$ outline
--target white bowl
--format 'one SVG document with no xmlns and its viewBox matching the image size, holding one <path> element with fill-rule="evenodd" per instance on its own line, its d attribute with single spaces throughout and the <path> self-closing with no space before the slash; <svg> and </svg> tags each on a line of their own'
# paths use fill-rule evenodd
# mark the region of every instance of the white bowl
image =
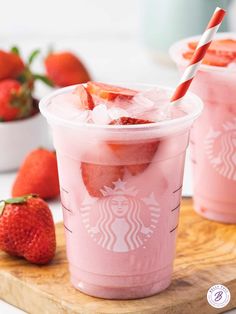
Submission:
<svg viewBox="0 0 236 314">
<path fill-rule="evenodd" d="M 51 146 L 50 144 L 48 128 L 45 118 L 39 113 L 38 113 L 33 116 L 29 118 L 21 120 L 8 122 L 0 122 L 0 146 L 1 150 L 0 157 L 0 172 L 15 170 L 19 167 L 26 156 L 30 151 L 39 147 L 43 147 L 48 148 Z"/>
</svg>

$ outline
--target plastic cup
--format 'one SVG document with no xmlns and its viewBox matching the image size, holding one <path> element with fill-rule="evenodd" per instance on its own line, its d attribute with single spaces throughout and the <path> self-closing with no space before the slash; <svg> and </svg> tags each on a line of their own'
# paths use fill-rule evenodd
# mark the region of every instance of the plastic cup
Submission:
<svg viewBox="0 0 236 314">
<path fill-rule="evenodd" d="M 191 134 L 190 146 L 194 181 L 194 209 L 201 215 L 209 219 L 227 223 L 236 223 L 236 199 L 235 195 L 236 191 L 236 108 L 235 104 L 236 94 L 236 65 L 229 68 L 204 65 L 202 65 L 189 89 L 197 94 L 204 101 L 204 108 L 203 113 L 195 124 Z M 186 43 L 199 39 L 199 37 L 191 37 L 178 42 L 171 47 L 170 52 L 172 58 L 176 63 L 181 73 L 186 66 L 186 62 L 182 57 L 182 52 L 186 50 Z M 215 38 L 236 38 L 236 34 L 228 33 L 220 33 Z"/>
<path fill-rule="evenodd" d="M 40 110 L 47 119 L 52 129 L 54 143 L 56 150 L 58 162 L 62 204 L 64 219 L 67 253 L 72 284 L 76 288 L 90 295 L 110 299 L 128 299 L 146 297 L 161 291 L 169 286 L 172 273 L 179 213 L 185 154 L 188 143 L 190 127 L 201 111 L 202 107 L 201 100 L 190 92 L 186 97 L 188 103 L 186 115 L 175 119 L 152 124 L 119 126 L 86 124 L 78 123 L 59 118 L 48 110 L 51 101 L 56 95 L 71 92 L 75 87 L 69 87 L 57 91 L 40 101 Z M 91 187 L 99 181 L 102 186 L 100 193 L 97 197 L 91 196 Z M 119 177 L 109 180 L 116 173 L 123 173 Z M 85 177 L 88 171 L 93 178 Z M 171 95 L 173 91 L 164 87 Z M 121 155 L 117 154 L 120 150 L 124 151 Z"/>
</svg>

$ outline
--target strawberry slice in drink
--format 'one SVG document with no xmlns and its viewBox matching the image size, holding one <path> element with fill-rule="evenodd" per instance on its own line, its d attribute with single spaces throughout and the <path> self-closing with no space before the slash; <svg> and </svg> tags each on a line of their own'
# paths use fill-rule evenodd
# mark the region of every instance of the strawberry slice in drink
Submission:
<svg viewBox="0 0 236 314">
<path fill-rule="evenodd" d="M 126 143 L 128 144 L 120 143 L 107 143 L 109 148 L 118 160 L 120 160 L 120 165 L 108 165 L 96 164 L 85 162 L 81 162 L 81 172 L 83 181 L 86 188 L 91 197 L 102 197 L 103 195 L 101 191 L 104 187 L 113 187 L 113 183 L 120 179 L 121 180 L 123 179 L 126 169 L 132 175 L 136 175 L 142 172 L 147 168 L 155 154 L 159 145 L 159 141 L 152 140 L 148 141 L 134 144 Z M 151 121 L 126 117 L 122 117 L 112 121 L 109 125 L 126 125 L 143 124 L 152 123 Z M 125 162 L 130 162 L 131 162 L 126 165 L 125 166 Z"/>
<path fill-rule="evenodd" d="M 138 92 L 137 91 L 126 88 L 111 85 L 98 82 L 89 81 L 88 83 L 87 81 L 87 90 L 91 95 L 97 97 L 95 98 L 100 98 L 106 101 L 112 101 L 116 99 L 118 97 L 123 100 L 129 100 L 133 98 Z"/>
<path fill-rule="evenodd" d="M 147 120 L 134 118 L 128 117 L 121 117 L 118 119 L 116 119 L 110 122 L 109 124 L 112 125 L 131 125 L 144 124 L 153 123 L 155 122 Z"/>
<path fill-rule="evenodd" d="M 126 144 L 122 143 L 110 143 L 108 144 L 110 148 L 116 156 L 121 162 L 123 164 L 130 161 L 125 167 L 131 175 L 136 175 L 143 172 L 147 168 L 154 156 L 157 150 L 160 141 L 152 140 L 144 142 L 133 143 L 135 144 L 129 143 Z M 128 117 L 122 117 L 112 121 L 109 125 L 134 125 L 141 124 L 154 123 L 152 121 L 132 118 Z"/>
<path fill-rule="evenodd" d="M 214 53 L 218 55 L 228 56 L 234 58 L 236 58 L 236 40 L 232 39 L 218 39 L 220 40 L 216 40 L 212 41 L 212 42 L 208 49 L 208 52 L 210 52 Z M 197 40 L 193 42 L 189 42 L 188 45 L 188 47 L 193 50 L 195 50 L 198 44 Z"/>
<path fill-rule="evenodd" d="M 215 53 L 211 52 L 207 52 L 204 57 L 202 63 L 208 65 L 214 66 L 225 67 L 229 65 L 233 60 L 233 59 L 231 56 L 227 55 L 216 55 Z M 194 51 L 188 51 L 183 53 L 183 57 L 188 60 L 189 60 L 192 58 Z"/>
<path fill-rule="evenodd" d="M 75 94 L 79 96 L 80 98 L 80 109 L 91 110 L 95 107 L 94 102 L 92 97 L 85 87 L 81 84 L 77 86 L 73 92 Z"/>
<path fill-rule="evenodd" d="M 124 166 L 102 165 L 89 163 L 85 162 L 81 162 L 81 172 L 83 181 L 86 188 L 90 196 L 97 197 L 102 197 L 103 195 L 101 191 L 105 186 L 108 187 L 113 187 L 113 182 L 115 182 L 120 179 L 122 180 L 122 179 L 124 175 Z"/>
<path fill-rule="evenodd" d="M 129 172 L 132 175 L 136 175 L 143 172 L 149 165 L 155 154 L 157 150 L 159 143 L 158 141 L 150 141 L 152 142 L 129 144 L 123 144 L 117 143 L 119 144 L 113 144 L 115 143 L 108 144 L 111 149 L 121 162 L 126 162 L 130 160 L 132 164 L 127 164 L 125 167 Z M 132 163 L 135 161 L 135 164 Z"/>
</svg>

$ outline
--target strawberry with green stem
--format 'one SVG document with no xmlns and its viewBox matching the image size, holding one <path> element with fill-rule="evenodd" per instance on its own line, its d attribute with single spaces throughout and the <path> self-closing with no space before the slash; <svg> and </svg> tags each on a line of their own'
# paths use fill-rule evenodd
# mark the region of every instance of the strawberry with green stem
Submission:
<svg viewBox="0 0 236 314">
<path fill-rule="evenodd" d="M 25 64 L 21 59 L 19 50 L 17 47 L 13 47 L 10 52 L 6 52 L 0 51 L 0 80 L 0 103 L 0 122 L 6 122 L 26 118 L 39 111 L 38 110 L 35 99 L 32 96 L 32 92 L 34 88 L 34 84 L 35 80 L 40 80 L 49 85 L 52 86 L 52 84 L 48 78 L 42 75 L 33 73 L 30 68 L 35 58 L 39 55 L 40 51 L 38 50 L 33 51 L 29 57 L 27 62 Z"/>
<path fill-rule="evenodd" d="M 37 80 L 39 80 L 46 84 L 47 85 L 52 87 L 53 85 L 52 81 L 46 76 L 42 74 L 32 72 L 31 67 L 36 58 L 39 56 L 41 50 L 37 49 L 30 54 L 26 63 L 24 69 L 17 78 L 22 84 L 26 84 L 30 87 L 29 88 L 33 90 L 34 86 L 34 82 Z M 11 51 L 19 56 L 20 56 L 20 52 L 18 48 L 17 47 L 13 47 Z"/>
<path fill-rule="evenodd" d="M 24 196 L 3 201 L 0 202 L 0 249 L 13 256 L 23 257 L 29 262 L 37 264 L 45 264 L 50 262 L 53 258 L 55 254 L 56 246 L 55 229 L 52 214 L 46 202 L 41 199 L 36 195 L 30 195 Z"/>
<path fill-rule="evenodd" d="M 15 53 L 15 49 L 12 49 L 10 52 L 6 51 L 0 50 L 0 80 L 9 79 L 15 79 L 21 74 L 24 69 L 25 66 L 23 61 L 19 55 Z"/>
<path fill-rule="evenodd" d="M 22 85 L 16 80 L 11 79 L 7 79 L 0 82 L 0 120 L 3 122 L 11 121 L 24 118 L 30 116 L 33 110 L 33 102 L 30 90 L 27 85 Z"/>
</svg>

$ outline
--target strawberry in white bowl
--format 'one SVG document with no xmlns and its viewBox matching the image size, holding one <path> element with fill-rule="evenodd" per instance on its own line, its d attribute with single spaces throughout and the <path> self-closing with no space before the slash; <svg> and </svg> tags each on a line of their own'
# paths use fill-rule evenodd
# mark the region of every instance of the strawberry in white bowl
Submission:
<svg viewBox="0 0 236 314">
<path fill-rule="evenodd" d="M 24 62 L 20 56 L 19 51 L 15 46 L 11 51 L 7 52 L 7 51 L 0 50 L 0 146 L 4 154 L 0 154 L 0 171 L 5 171 L 17 169 L 27 153 L 28 153 L 36 147 L 48 145 L 48 137 L 47 126 L 38 109 L 38 101 L 33 97 L 34 87 L 34 83 L 36 79 L 40 79 L 51 86 L 51 82 L 47 78 L 41 75 L 32 73 L 30 67 L 35 57 L 40 53 L 36 49 L 29 57 L 28 61 Z"/>
</svg>

